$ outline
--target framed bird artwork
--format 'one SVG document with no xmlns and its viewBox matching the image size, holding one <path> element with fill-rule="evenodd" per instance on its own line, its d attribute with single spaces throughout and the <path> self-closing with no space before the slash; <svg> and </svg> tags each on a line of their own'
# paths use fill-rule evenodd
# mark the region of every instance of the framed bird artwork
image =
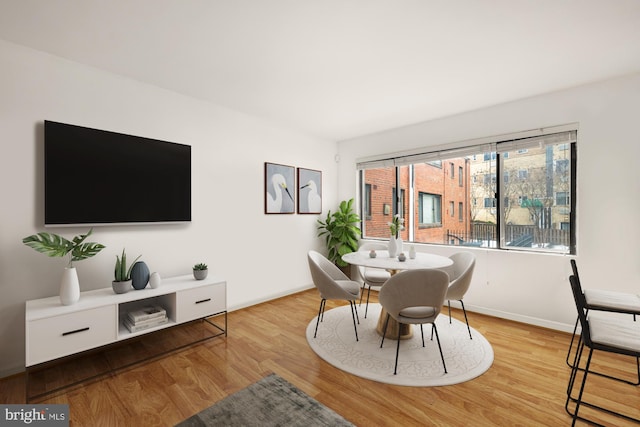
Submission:
<svg viewBox="0 0 640 427">
<path fill-rule="evenodd" d="M 265 214 L 290 214 L 295 213 L 295 167 L 291 166 L 265 162 Z"/>
<path fill-rule="evenodd" d="M 298 168 L 297 170 L 298 194 L 298 201 L 297 210 L 299 214 L 318 214 L 322 213 L 322 172 L 317 170 Z"/>
</svg>

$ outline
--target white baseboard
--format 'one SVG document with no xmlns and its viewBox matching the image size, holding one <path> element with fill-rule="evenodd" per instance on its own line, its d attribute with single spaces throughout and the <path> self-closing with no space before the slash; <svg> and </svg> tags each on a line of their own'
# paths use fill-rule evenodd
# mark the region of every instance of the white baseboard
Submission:
<svg viewBox="0 0 640 427">
<path fill-rule="evenodd" d="M 228 311 L 230 312 L 249 307 L 255 305 L 273 300 L 304 291 L 315 288 L 314 284 L 308 284 L 308 285 L 296 288 L 290 289 L 286 291 L 278 293 L 270 294 L 261 298 L 248 301 L 241 303 L 243 304 L 233 305 L 228 307 Z"/>
<path fill-rule="evenodd" d="M 497 310 L 465 304 L 465 309 L 470 312 L 474 312 L 490 316 L 518 322 L 532 325 L 554 330 L 571 333 L 573 330 L 574 325 L 572 323 L 571 325 L 528 316 L 505 312 Z M 456 301 L 451 301 L 451 307 L 461 308 L 461 304 Z"/>
</svg>

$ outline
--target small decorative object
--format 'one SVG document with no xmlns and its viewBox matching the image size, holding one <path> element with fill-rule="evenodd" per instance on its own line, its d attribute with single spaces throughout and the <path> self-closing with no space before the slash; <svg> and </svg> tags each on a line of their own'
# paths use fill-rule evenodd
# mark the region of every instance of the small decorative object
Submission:
<svg viewBox="0 0 640 427">
<path fill-rule="evenodd" d="M 195 279 L 198 280 L 202 280 L 206 278 L 208 273 L 208 266 L 203 263 L 199 263 L 193 266 L 193 274 Z"/>
<path fill-rule="evenodd" d="M 400 253 L 398 256 L 398 260 L 401 262 L 402 262 L 406 261 L 406 257 L 404 253 Z"/>
<path fill-rule="evenodd" d="M 370 257 L 372 258 L 376 258 L 377 254 L 375 250 L 372 249 L 369 254 Z"/>
<path fill-rule="evenodd" d="M 131 274 L 133 267 L 136 262 L 141 256 L 140 255 L 135 259 L 133 265 L 132 263 L 127 270 L 126 255 L 124 248 L 120 257 L 116 254 L 116 260 L 114 272 L 114 281 L 112 281 L 112 287 L 115 293 L 122 293 L 126 292 L 131 289 Z"/>
<path fill-rule="evenodd" d="M 388 246 L 389 254 L 390 257 L 395 257 L 402 252 L 402 240 L 399 233 L 404 229 L 404 219 L 397 214 L 394 216 L 392 221 L 388 223 L 390 229 L 391 235 Z"/>
<path fill-rule="evenodd" d="M 132 285 L 134 289 L 139 290 L 144 289 L 147 285 L 149 281 L 150 277 L 150 273 L 149 269 L 146 264 L 142 261 L 138 261 L 133 265 L 131 273 Z"/>
<path fill-rule="evenodd" d="M 415 246 L 411 245 L 409 251 L 409 258 L 411 259 L 415 259 L 416 257 L 416 253 Z"/>
<path fill-rule="evenodd" d="M 23 238 L 23 243 L 37 251 L 45 254 L 50 257 L 63 257 L 68 255 L 69 259 L 67 267 L 63 274 L 60 286 L 60 297 L 62 305 L 70 305 L 78 301 L 80 297 L 80 291 L 78 278 L 76 269 L 73 266 L 73 262 L 83 260 L 92 257 L 101 251 L 106 246 L 92 242 L 85 242 L 85 240 L 92 232 L 91 228 L 87 233 L 76 236 L 70 241 L 56 234 L 48 233 L 43 232 Z"/>
<path fill-rule="evenodd" d="M 161 283 L 161 277 L 159 273 L 158 272 L 154 272 L 150 275 L 149 282 L 149 286 L 154 289 L 159 287 Z"/>
</svg>

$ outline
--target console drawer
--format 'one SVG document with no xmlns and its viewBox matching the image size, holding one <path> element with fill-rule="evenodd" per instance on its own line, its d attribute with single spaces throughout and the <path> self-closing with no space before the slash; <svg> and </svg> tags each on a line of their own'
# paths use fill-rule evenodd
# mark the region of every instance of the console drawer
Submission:
<svg viewBox="0 0 640 427">
<path fill-rule="evenodd" d="M 114 342 L 116 338 L 116 332 L 117 322 L 115 305 L 106 306 L 27 322 L 26 340 L 27 338 L 26 365 L 29 366 L 72 354 Z"/>
<path fill-rule="evenodd" d="M 209 316 L 226 310 L 226 293 L 224 284 L 216 284 L 178 292 L 176 298 L 176 303 L 177 307 L 176 314 L 176 322 L 180 323 Z"/>
</svg>

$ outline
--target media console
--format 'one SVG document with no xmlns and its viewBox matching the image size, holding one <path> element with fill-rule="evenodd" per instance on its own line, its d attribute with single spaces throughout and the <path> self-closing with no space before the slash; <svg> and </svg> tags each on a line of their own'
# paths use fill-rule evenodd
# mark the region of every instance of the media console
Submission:
<svg viewBox="0 0 640 427">
<path fill-rule="evenodd" d="M 190 275 L 164 279 L 159 287 L 154 289 L 132 290 L 123 294 L 115 294 L 111 287 L 81 293 L 80 299 L 77 303 L 67 306 L 61 305 L 59 296 L 27 301 L 25 317 L 25 358 L 27 385 L 26 390 L 27 401 L 85 381 L 124 367 L 128 367 L 153 357 L 227 333 L 226 281 L 214 275 L 202 280 L 196 280 Z M 203 320 L 214 328 L 215 332 L 204 335 L 198 331 L 196 338 L 175 346 L 171 344 L 179 340 L 169 339 L 169 348 L 165 345 L 158 351 L 143 352 L 143 358 L 128 357 L 126 363 L 115 364 L 107 359 L 103 364 L 90 350 L 111 348 L 115 344 L 128 342 L 137 337 L 141 339 L 151 337 L 153 333 L 196 321 Z M 72 378 L 69 383 L 54 387 L 48 385 L 33 394 L 30 393 L 30 374 L 44 369 L 55 363 L 87 352 L 98 367 L 87 369 L 88 375 L 77 374 L 81 365 L 75 359 L 72 364 L 74 373 L 68 376 Z M 128 313 L 160 304 L 166 311 L 169 322 L 131 333 L 124 323 Z M 224 326 L 220 326 L 209 317 L 224 316 Z M 154 347 L 154 341 L 146 344 L 147 348 Z"/>
</svg>

